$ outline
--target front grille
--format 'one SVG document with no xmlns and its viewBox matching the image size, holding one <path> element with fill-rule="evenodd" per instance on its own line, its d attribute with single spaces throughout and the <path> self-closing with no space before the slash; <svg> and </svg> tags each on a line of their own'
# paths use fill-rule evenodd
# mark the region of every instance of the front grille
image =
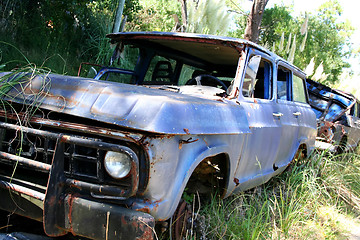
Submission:
<svg viewBox="0 0 360 240">
<path fill-rule="evenodd" d="M 42 163 L 51 164 L 54 153 L 55 152 L 56 140 L 46 136 L 32 134 L 12 129 L 2 129 L 0 133 L 2 137 L 0 144 L 0 151 L 27 158 Z M 95 183 L 104 183 L 105 179 L 102 162 L 105 152 L 106 151 L 95 148 L 81 146 L 79 145 L 66 143 L 64 149 L 64 167 L 65 173 L 68 177 L 80 180 L 83 180 Z M 94 142 L 101 143 L 101 139 L 87 138 L 86 139 Z M 23 168 L 20 165 L 19 168 Z"/>
<path fill-rule="evenodd" d="M 50 129 L 42 130 L 20 127 L 16 125 L 0 122 L 0 176 L 2 181 L 11 179 L 12 181 L 21 183 L 24 182 L 31 186 L 44 186 L 36 189 L 46 189 L 48 182 L 51 165 L 58 145 L 61 139 L 62 149 L 61 159 L 64 178 L 64 183 L 77 190 L 88 191 L 97 195 L 106 192 L 115 196 L 128 195 L 133 195 L 138 183 L 137 180 L 132 176 L 117 181 L 108 176 L 104 170 L 103 161 L 106 152 L 110 150 L 115 151 L 119 148 L 119 145 L 105 142 L 103 139 L 99 138 L 66 133 L 66 135 L 55 132 Z M 135 174 L 136 179 L 139 175 Z"/>
</svg>

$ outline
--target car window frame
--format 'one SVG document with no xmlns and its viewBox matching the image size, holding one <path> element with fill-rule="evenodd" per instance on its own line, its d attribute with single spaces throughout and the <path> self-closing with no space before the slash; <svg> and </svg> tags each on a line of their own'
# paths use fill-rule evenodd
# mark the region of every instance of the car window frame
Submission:
<svg viewBox="0 0 360 240">
<path fill-rule="evenodd" d="M 274 72 L 274 77 L 276 76 L 276 80 L 274 79 L 274 80 L 276 87 L 274 87 L 277 102 L 278 101 L 284 101 L 297 103 L 304 104 L 309 104 L 309 96 L 306 84 L 306 75 L 295 67 L 291 65 L 283 60 L 278 60 L 276 64 L 276 72 Z M 278 99 L 277 96 L 277 78 L 278 70 L 279 66 L 280 66 L 286 69 L 290 72 L 288 88 L 289 94 L 290 95 L 287 100 Z M 297 76 L 303 80 L 303 85 L 305 92 L 306 102 L 295 101 L 293 98 L 293 75 Z"/>
<path fill-rule="evenodd" d="M 291 101 L 302 103 L 308 103 L 308 97 L 305 76 L 304 78 L 293 72 L 292 73 L 292 88 L 291 86 L 292 92 L 292 96 L 293 100 Z M 305 101 L 306 102 L 295 100 L 294 97 L 294 77 L 296 77 L 300 79 L 301 81 L 302 79 L 302 85 L 304 93 Z"/>
<path fill-rule="evenodd" d="M 272 56 L 266 53 L 254 48 L 249 47 L 247 52 L 246 65 L 245 63 L 243 74 L 239 88 L 239 98 L 248 99 L 252 99 L 269 101 L 273 101 L 275 100 L 274 93 L 274 88 L 275 90 L 274 83 L 274 69 L 276 68 L 276 64 L 274 58 L 273 60 Z M 256 56 L 257 55 L 261 57 L 260 63 L 261 61 L 265 61 L 270 64 L 269 69 L 270 70 L 269 77 L 269 98 L 260 98 L 250 97 L 244 96 L 242 92 L 245 76 L 246 70 L 249 62 L 252 56 Z"/>
</svg>

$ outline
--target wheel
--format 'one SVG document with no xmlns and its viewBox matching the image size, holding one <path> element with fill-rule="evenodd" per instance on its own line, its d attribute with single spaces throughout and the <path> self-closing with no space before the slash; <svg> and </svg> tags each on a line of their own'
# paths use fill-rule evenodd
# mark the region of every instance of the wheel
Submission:
<svg viewBox="0 0 360 240">
<path fill-rule="evenodd" d="M 172 218 L 171 230 L 172 234 L 172 239 L 176 240 L 180 240 L 185 239 L 191 229 L 191 222 L 192 214 L 191 205 L 186 202 L 187 201 L 181 200 Z"/>
</svg>

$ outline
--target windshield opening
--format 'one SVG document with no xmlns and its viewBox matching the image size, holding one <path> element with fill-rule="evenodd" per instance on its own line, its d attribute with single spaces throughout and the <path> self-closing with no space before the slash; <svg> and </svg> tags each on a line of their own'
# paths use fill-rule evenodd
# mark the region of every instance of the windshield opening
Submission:
<svg viewBox="0 0 360 240">
<path fill-rule="evenodd" d="M 210 47 L 214 48 L 214 45 L 210 45 L 205 49 L 202 43 L 201 52 L 195 53 L 191 56 L 189 52 L 181 52 L 175 49 L 169 50 L 158 47 L 157 48 L 139 45 L 125 45 L 118 57 L 113 63 L 112 67 L 106 67 L 98 71 L 94 79 L 124 83 L 129 84 L 145 85 L 150 87 L 155 86 L 174 86 L 179 87 L 183 86 L 212 87 L 220 89 L 226 92 L 235 77 L 239 55 L 234 48 L 228 58 L 224 62 L 216 57 L 223 59 L 224 55 L 219 56 L 215 55 L 211 56 Z M 191 47 L 199 43 L 192 43 Z M 204 51 L 209 49 L 209 52 Z"/>
</svg>

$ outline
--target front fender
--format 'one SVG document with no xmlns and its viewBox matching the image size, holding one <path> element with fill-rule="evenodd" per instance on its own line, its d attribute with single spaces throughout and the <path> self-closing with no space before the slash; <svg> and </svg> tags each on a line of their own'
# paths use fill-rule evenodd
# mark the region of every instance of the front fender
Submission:
<svg viewBox="0 0 360 240">
<path fill-rule="evenodd" d="M 171 217 L 175 211 L 185 188 L 193 172 L 203 159 L 223 153 L 227 154 L 229 159 L 232 157 L 231 147 L 226 140 L 230 140 L 229 138 L 234 138 L 234 135 L 225 137 L 203 136 L 198 137 L 187 135 L 183 137 L 179 136 L 175 136 L 171 139 L 167 138 L 166 141 L 155 140 L 150 145 L 157 147 L 148 152 L 152 156 L 149 183 L 144 195 L 144 199 L 138 199 L 133 202 L 131 207 L 140 211 L 144 211 L 150 213 L 157 220 L 165 220 Z M 181 146 L 173 144 L 183 139 L 198 139 L 194 142 L 188 143 Z M 229 169 L 231 169 L 231 161 L 229 161 Z M 228 174 L 233 174 L 232 169 Z M 167 151 L 159 150 L 160 149 L 167 149 Z"/>
</svg>

